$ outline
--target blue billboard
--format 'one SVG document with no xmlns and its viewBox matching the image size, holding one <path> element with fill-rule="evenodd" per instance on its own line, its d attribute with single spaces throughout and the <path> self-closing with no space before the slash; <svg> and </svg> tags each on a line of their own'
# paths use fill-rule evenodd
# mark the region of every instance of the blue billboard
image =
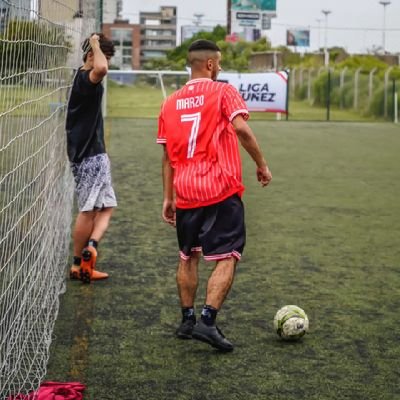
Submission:
<svg viewBox="0 0 400 400">
<path fill-rule="evenodd" d="M 271 11 L 275 12 L 276 10 L 276 0 L 231 0 L 231 6 L 233 10 L 248 11 Z"/>
<path fill-rule="evenodd" d="M 287 46 L 304 47 L 309 47 L 310 45 L 310 31 L 308 30 L 292 29 L 291 30 L 287 30 L 287 41 L 286 39 Z"/>
</svg>

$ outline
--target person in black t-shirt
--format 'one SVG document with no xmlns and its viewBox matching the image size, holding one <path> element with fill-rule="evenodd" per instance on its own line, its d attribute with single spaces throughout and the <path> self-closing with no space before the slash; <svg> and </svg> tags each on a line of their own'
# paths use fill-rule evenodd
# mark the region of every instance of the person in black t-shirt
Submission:
<svg viewBox="0 0 400 400">
<path fill-rule="evenodd" d="M 74 79 L 68 103 L 66 123 L 67 145 L 67 151 L 75 182 L 79 213 L 76 219 L 73 235 L 73 263 L 70 272 L 71 279 L 80 279 L 85 283 L 95 280 L 107 278 L 109 274 L 95 270 L 97 256 L 97 245 L 107 229 L 113 210 L 117 205 L 115 194 L 111 182 L 111 172 L 109 159 L 105 147 L 103 121 L 101 107 L 103 92 L 102 80 L 108 72 L 109 62 L 115 51 L 113 43 L 102 34 L 95 33 L 85 40 L 82 46 L 84 64 L 78 70 Z"/>
</svg>

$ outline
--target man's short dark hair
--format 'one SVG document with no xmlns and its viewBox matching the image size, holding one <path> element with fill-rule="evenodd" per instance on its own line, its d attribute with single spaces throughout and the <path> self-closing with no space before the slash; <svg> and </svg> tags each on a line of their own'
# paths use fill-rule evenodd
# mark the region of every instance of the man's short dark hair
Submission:
<svg viewBox="0 0 400 400">
<path fill-rule="evenodd" d="M 209 40 L 202 39 L 198 39 L 191 44 L 188 50 L 189 52 L 196 51 L 201 51 L 205 50 L 212 51 L 220 52 L 221 51 L 219 47 L 213 42 Z"/>
<path fill-rule="evenodd" d="M 93 33 L 91 36 L 95 34 L 99 36 L 99 42 L 100 48 L 105 56 L 112 57 L 115 53 L 115 48 L 113 42 L 106 37 L 103 33 Z M 83 55 L 83 61 L 86 62 L 88 52 L 91 50 L 90 41 L 90 37 L 86 39 L 85 40 L 82 45 Z"/>
</svg>

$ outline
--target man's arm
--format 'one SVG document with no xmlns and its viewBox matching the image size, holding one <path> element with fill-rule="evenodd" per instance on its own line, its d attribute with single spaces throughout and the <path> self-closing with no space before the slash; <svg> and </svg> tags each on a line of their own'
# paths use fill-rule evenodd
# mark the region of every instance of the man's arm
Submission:
<svg viewBox="0 0 400 400">
<path fill-rule="evenodd" d="M 257 165 L 257 178 L 260 183 L 264 186 L 268 185 L 272 178 L 272 175 L 269 169 L 266 161 L 257 142 L 256 138 L 251 129 L 240 113 L 233 119 L 232 123 L 241 144 Z"/>
<path fill-rule="evenodd" d="M 95 34 L 90 37 L 89 43 L 90 41 L 91 50 L 93 53 L 93 69 L 90 71 L 89 78 L 92 83 L 97 83 L 101 81 L 106 75 L 108 71 L 108 62 L 106 57 L 100 47 L 99 36 Z"/>
<path fill-rule="evenodd" d="M 175 205 L 174 198 L 173 183 L 174 171 L 170 163 L 166 147 L 164 144 L 164 151 L 162 161 L 163 192 L 164 199 L 163 201 L 162 216 L 165 222 L 175 226 Z"/>
</svg>

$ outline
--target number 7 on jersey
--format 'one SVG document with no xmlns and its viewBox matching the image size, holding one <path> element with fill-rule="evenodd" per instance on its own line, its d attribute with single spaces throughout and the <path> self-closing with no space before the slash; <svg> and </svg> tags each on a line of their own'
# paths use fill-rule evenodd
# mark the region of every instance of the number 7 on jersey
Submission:
<svg viewBox="0 0 400 400">
<path fill-rule="evenodd" d="M 199 130 L 201 119 L 201 114 L 199 111 L 198 113 L 188 114 L 182 114 L 181 117 L 181 122 L 191 122 L 192 124 L 189 138 L 187 156 L 188 159 L 193 157 L 195 150 L 196 146 L 196 142 Z"/>
</svg>

